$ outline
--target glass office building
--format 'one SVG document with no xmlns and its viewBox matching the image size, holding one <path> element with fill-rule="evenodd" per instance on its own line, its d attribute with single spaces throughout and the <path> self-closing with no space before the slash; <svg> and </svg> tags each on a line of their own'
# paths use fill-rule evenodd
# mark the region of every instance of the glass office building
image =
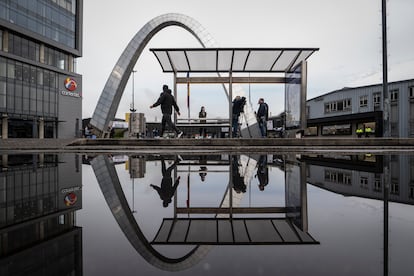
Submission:
<svg viewBox="0 0 414 276">
<path fill-rule="evenodd" d="M 82 12 L 83 0 L 0 0 L 0 122 L 0 134 L 3 139 L 10 138 L 71 138 L 80 136 L 82 104 L 82 76 L 76 73 L 76 59 L 82 55 Z"/>
</svg>

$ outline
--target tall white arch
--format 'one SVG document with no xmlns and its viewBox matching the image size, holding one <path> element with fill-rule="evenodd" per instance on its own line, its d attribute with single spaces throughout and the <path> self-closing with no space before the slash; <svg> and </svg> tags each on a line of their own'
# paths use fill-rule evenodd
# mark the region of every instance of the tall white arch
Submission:
<svg viewBox="0 0 414 276">
<path fill-rule="evenodd" d="M 202 25 L 192 18 L 182 14 L 172 13 L 168 13 L 154 18 L 147 23 L 140 29 L 129 43 L 121 55 L 114 67 L 103 89 L 92 117 L 90 123 L 100 134 L 108 130 L 109 123 L 114 119 L 123 93 L 131 73 L 137 61 L 145 47 L 154 35 L 165 27 L 172 26 L 179 26 L 190 32 L 200 43 L 204 48 L 209 47 L 217 47 L 216 43 L 212 37 Z M 245 113 L 245 121 L 244 125 L 251 127 L 257 123 L 250 103 L 247 103 Z M 244 92 L 240 86 L 233 87 L 233 96 L 239 95 L 244 96 Z"/>
<path fill-rule="evenodd" d="M 196 37 L 203 47 L 216 47 L 216 43 L 208 32 L 195 20 L 185 15 L 181 14 L 170 13 L 156 17 L 151 20 L 140 29 L 129 43 L 121 55 L 114 67 L 105 85 L 90 122 L 95 128 L 102 132 L 107 130 L 110 123 L 115 117 L 122 95 L 131 73 L 139 57 L 147 44 L 154 35 L 162 29 L 169 26 L 180 26 L 188 31 Z"/>
</svg>

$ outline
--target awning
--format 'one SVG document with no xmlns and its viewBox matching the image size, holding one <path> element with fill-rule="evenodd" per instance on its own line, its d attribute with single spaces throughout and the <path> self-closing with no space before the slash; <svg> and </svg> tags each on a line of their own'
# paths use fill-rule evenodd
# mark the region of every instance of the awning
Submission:
<svg viewBox="0 0 414 276">
<path fill-rule="evenodd" d="M 264 73 L 268 72 L 273 73 L 284 73 L 293 71 L 300 63 L 310 57 L 314 52 L 319 50 L 319 48 L 174 48 L 166 49 L 158 48 L 156 49 L 150 49 L 154 54 L 158 60 L 164 72 L 198 72 L 202 73 L 213 72 L 239 72 Z"/>
</svg>

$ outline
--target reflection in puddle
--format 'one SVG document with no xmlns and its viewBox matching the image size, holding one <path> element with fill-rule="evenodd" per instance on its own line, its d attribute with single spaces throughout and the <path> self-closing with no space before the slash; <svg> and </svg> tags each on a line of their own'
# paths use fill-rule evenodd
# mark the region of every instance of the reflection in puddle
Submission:
<svg viewBox="0 0 414 276">
<path fill-rule="evenodd" d="M 363 207 L 355 205 L 348 211 L 343 205 L 344 200 L 333 195 L 343 195 L 357 203 L 380 207 L 381 224 L 375 237 L 379 248 L 366 246 L 366 253 L 355 251 L 355 256 L 370 254 L 381 256 L 374 265 L 376 274 L 388 274 L 389 270 L 397 272 L 406 270 L 400 266 L 389 266 L 392 262 L 389 256 L 398 259 L 411 248 L 406 244 L 401 252 L 390 251 L 390 241 L 400 245 L 400 239 L 406 239 L 403 233 L 409 233 L 407 226 L 412 229 L 414 222 L 405 210 L 397 215 L 406 222 L 392 226 L 402 237 L 389 236 L 389 202 L 401 209 L 414 205 L 413 171 L 414 157 L 410 155 L 335 155 L 287 154 L 279 155 L 241 154 L 220 154 L 206 155 L 99 155 L 93 156 L 66 154 L 3 155 L 0 176 L 0 275 L 17 275 L 25 271 L 43 270 L 81 276 L 83 270 L 90 271 L 89 264 L 82 260 L 99 258 L 82 251 L 82 227 L 90 227 L 92 218 L 99 217 L 102 223 L 110 223 L 111 217 L 102 215 L 106 203 L 128 243 L 153 269 L 146 272 L 156 275 L 159 269 L 167 271 L 194 271 L 222 263 L 238 262 L 227 253 L 214 263 L 218 248 L 229 248 L 230 254 L 239 254 L 241 245 L 259 253 L 264 245 L 275 253 L 284 251 L 286 265 L 263 261 L 259 267 L 267 267 L 267 271 L 289 271 L 289 262 L 299 256 L 305 261 L 313 255 L 330 259 L 329 272 L 335 274 L 342 263 L 341 259 L 333 257 L 340 248 L 332 246 L 331 236 L 337 236 L 338 241 L 343 239 L 343 247 L 353 243 L 358 234 L 329 231 L 323 218 L 327 217 L 346 228 L 351 224 L 356 232 L 365 222 L 350 222 L 353 217 L 360 220 L 365 216 Z M 95 216 L 82 213 L 87 219 L 76 220 L 77 213 L 86 203 L 81 199 L 100 195 L 86 194 L 82 184 L 82 162 L 92 169 L 96 179 L 87 178 L 87 186 L 96 181 L 103 199 Z M 242 268 L 249 263 L 247 259 L 241 264 L 239 275 L 253 274 Z M 307 271 L 320 272 L 319 266 L 303 266 Z M 350 266 L 369 273 L 353 262 L 349 256 Z M 351 215 L 339 220 L 335 217 L 334 213 Z M 59 260 L 59 265 L 49 262 L 50 257 Z M 34 267 L 29 260 L 37 260 Z M 309 252 L 307 257 L 300 252 Z"/>
</svg>

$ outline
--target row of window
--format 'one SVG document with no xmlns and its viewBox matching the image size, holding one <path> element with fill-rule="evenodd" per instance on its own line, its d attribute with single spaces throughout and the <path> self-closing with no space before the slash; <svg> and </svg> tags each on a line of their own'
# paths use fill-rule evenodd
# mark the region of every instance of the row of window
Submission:
<svg viewBox="0 0 414 276">
<path fill-rule="evenodd" d="M 58 74 L 55 72 L 47 70 L 34 66 L 11 60 L 7 60 L 0 57 L 0 79 L 16 80 L 16 83 L 20 83 L 17 81 L 22 81 L 26 85 L 36 85 L 49 88 L 56 89 L 58 88 Z"/>
<path fill-rule="evenodd" d="M 18 84 L 14 84 L 13 82 L 7 82 L 0 80 L 0 112 L 42 116 L 46 116 L 57 117 L 57 95 L 56 91 L 49 91 L 41 89 L 37 89 L 36 86 L 30 86 Z"/>
<path fill-rule="evenodd" d="M 342 111 L 347 111 L 352 109 L 352 100 L 350 99 L 345 99 L 341 100 L 335 101 L 325 103 L 325 113 L 337 112 Z M 397 102 L 398 100 L 399 94 L 399 90 L 398 89 L 394 89 L 389 91 L 389 97 L 391 102 Z M 381 92 L 374 92 L 372 98 L 373 96 L 373 100 L 374 106 L 380 106 L 381 104 Z M 359 107 L 367 107 L 368 105 L 368 95 L 364 95 L 359 97 Z M 414 86 L 410 87 L 409 88 L 409 97 L 414 99 Z"/>
<path fill-rule="evenodd" d="M 76 0 L 66 1 L 62 1 L 40 0 L 36 1 L 28 0 L 2 0 L 0 3 L 0 18 L 8 21 L 46 37 L 73 48 L 75 48 L 76 20 Z"/>
<path fill-rule="evenodd" d="M 64 70 L 69 71 L 73 71 L 74 65 L 69 63 L 72 60 L 69 55 L 56 49 L 45 46 L 43 47 L 38 43 L 29 40 L 16 34 L 8 33 L 7 38 L 8 36 L 8 48 L 4 50 L 3 45 L 0 45 L 0 50 L 3 50 L 15 55 L 34 61 L 39 62 Z M 3 31 L 0 30 L 0 38 L 4 36 Z"/>
<path fill-rule="evenodd" d="M 352 185 L 352 178 L 351 173 L 347 173 L 339 171 L 329 170 L 325 170 L 325 178 L 324 176 L 325 181 L 333 183 L 345 185 L 349 186 Z M 390 194 L 395 195 L 399 195 L 399 185 L 398 181 L 391 181 L 390 190 Z M 369 188 L 369 181 L 368 177 L 362 176 L 360 178 L 360 188 L 368 190 Z M 380 178 L 375 178 L 374 182 L 373 191 L 378 192 L 382 192 L 382 182 Z M 409 197 L 414 199 L 414 186 L 411 185 L 409 188 Z"/>
<path fill-rule="evenodd" d="M 325 103 L 325 113 L 335 112 L 340 111 L 344 111 L 351 110 L 352 108 L 352 102 L 350 98 L 348 99 L 344 99 L 342 100 Z"/>
<path fill-rule="evenodd" d="M 325 181 L 335 183 L 347 185 L 352 185 L 352 177 L 351 173 L 346 173 L 338 171 L 329 170 L 325 170 L 325 175 L 324 177 Z"/>
<path fill-rule="evenodd" d="M 58 80 L 58 74 L 52 71 L 46 70 L 11 60 L 7 60 L 0 57 L 0 111 L 4 112 L 22 114 L 42 116 L 48 116 L 57 117 Z"/>
</svg>

